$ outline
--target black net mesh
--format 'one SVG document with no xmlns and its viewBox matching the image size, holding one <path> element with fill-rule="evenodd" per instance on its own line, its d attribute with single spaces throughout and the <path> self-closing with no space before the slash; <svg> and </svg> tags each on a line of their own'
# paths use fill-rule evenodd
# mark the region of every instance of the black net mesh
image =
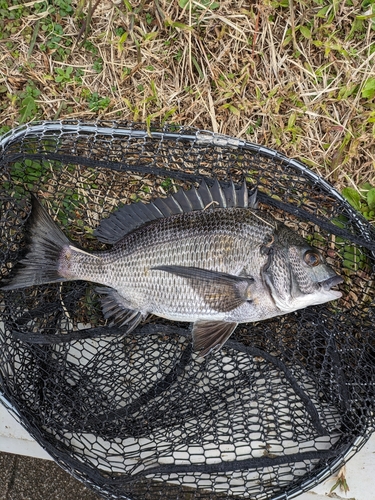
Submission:
<svg viewBox="0 0 375 500">
<path fill-rule="evenodd" d="M 105 325 L 94 284 L 83 282 L 59 283 L 0 293 L 0 390 L 24 426 L 63 468 L 108 498 L 150 499 L 286 499 L 305 491 L 335 471 L 366 442 L 374 426 L 375 339 L 374 334 L 374 230 L 334 189 L 300 163 L 251 143 L 200 131 L 172 126 L 147 130 L 139 124 L 60 122 L 35 124 L 12 131 L 2 139 L 0 209 L 0 259 L 1 279 L 6 279 L 25 248 L 25 223 L 30 212 L 30 192 L 36 194 L 72 241 L 91 251 L 104 248 L 93 236 L 93 230 L 101 220 L 123 204 L 166 196 L 179 187 L 197 186 L 202 179 L 232 180 L 258 186 L 260 207 L 298 232 L 327 255 L 329 264 L 344 278 L 342 299 L 266 321 L 240 325 L 221 351 L 201 359 L 191 348 L 190 325 L 155 318 L 124 337 L 120 328 Z"/>
</svg>

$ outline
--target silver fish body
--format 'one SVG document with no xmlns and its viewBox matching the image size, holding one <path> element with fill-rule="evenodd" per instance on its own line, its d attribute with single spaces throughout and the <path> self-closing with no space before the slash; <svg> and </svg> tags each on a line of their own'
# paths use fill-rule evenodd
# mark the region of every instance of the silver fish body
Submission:
<svg viewBox="0 0 375 500">
<path fill-rule="evenodd" d="M 326 264 L 319 251 L 310 247 L 300 235 L 256 208 L 254 198 L 248 203 L 229 202 L 228 191 L 216 186 L 216 198 L 221 198 L 218 208 L 202 209 L 204 196 L 211 191 L 205 184 L 198 190 L 193 189 L 183 196 L 191 203 L 184 209 L 180 196 L 178 209 L 172 207 L 170 216 L 139 214 L 140 225 L 121 237 L 108 252 L 89 253 L 74 246 L 58 228 L 38 201 L 34 198 L 30 227 L 31 240 L 28 254 L 22 262 L 24 267 L 5 288 L 9 289 L 56 281 L 85 280 L 104 285 L 96 289 L 101 297 L 104 316 L 131 331 L 150 314 L 173 320 L 193 322 L 194 347 L 203 355 L 222 346 L 238 324 L 262 320 L 339 298 L 341 293 L 330 288 L 343 280 Z M 130 214 L 116 215 L 124 227 L 130 219 Z M 171 207 L 175 200 L 173 196 L 168 199 Z M 109 235 L 114 232 L 109 220 Z M 235 194 L 235 187 L 230 185 L 231 192 Z"/>
<path fill-rule="evenodd" d="M 144 314 L 151 313 L 169 319 L 192 322 L 201 319 L 246 322 L 269 317 L 275 308 L 270 295 L 262 283 L 261 271 L 268 259 L 263 250 L 272 236 L 273 228 L 254 215 L 250 209 L 223 208 L 204 212 L 192 212 L 161 219 L 126 236 L 109 251 L 96 254 L 94 258 L 90 255 L 77 252 L 73 248 L 66 249 L 65 260 L 61 262 L 60 274 L 67 279 L 83 279 L 100 283 L 116 290 L 123 298 L 124 306 L 128 309 L 140 311 Z M 191 274 L 191 279 L 167 270 L 173 266 L 200 269 L 242 277 L 246 286 L 243 292 L 248 294 L 248 301 L 233 308 L 230 290 L 223 294 L 225 284 L 217 284 L 217 294 L 208 279 Z M 264 303 L 254 304 L 254 297 L 261 299 Z"/>
</svg>

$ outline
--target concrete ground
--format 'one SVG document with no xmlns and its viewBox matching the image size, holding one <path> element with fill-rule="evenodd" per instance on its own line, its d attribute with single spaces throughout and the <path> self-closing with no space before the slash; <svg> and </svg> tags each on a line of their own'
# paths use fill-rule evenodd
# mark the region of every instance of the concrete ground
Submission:
<svg viewBox="0 0 375 500">
<path fill-rule="evenodd" d="M 78 481 L 64 471 L 50 459 L 49 455 L 39 446 L 6 408 L 0 403 L 0 500 L 100 500 L 99 494 L 86 488 Z M 341 472 L 345 477 L 350 490 L 347 494 L 339 486 L 330 494 L 331 490 L 337 482 L 337 474 L 327 479 L 309 491 L 298 496 L 295 500 L 324 500 L 328 497 L 345 500 L 375 500 L 375 432 L 361 450 L 352 458 Z"/>
<path fill-rule="evenodd" d="M 51 460 L 40 459 L 28 456 L 0 452 L 0 500 L 100 500 L 101 497 L 65 472 Z M 337 481 L 337 475 L 331 477 L 315 487 L 312 491 L 300 494 L 295 500 L 326 500 L 327 496 L 342 500 L 373 500 L 375 496 L 375 432 L 368 442 L 358 454 L 349 461 L 342 473 L 346 479 L 350 489 L 347 493 L 338 487 L 330 494 L 331 489 Z"/>
<path fill-rule="evenodd" d="M 96 493 L 88 489 L 81 483 L 68 474 L 52 461 L 7 453 L 0 453 L 0 500 L 99 500 L 100 498 Z"/>
</svg>

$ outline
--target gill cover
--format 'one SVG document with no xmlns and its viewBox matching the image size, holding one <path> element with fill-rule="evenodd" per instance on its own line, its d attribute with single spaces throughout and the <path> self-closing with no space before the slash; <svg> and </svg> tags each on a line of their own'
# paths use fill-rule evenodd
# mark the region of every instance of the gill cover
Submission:
<svg viewBox="0 0 375 500">
<path fill-rule="evenodd" d="M 341 293 L 330 288 L 342 282 L 342 278 L 336 274 L 332 268 L 326 264 L 320 252 L 306 244 L 304 240 L 284 226 L 281 231 L 282 238 L 275 237 L 275 244 L 268 250 L 268 260 L 262 271 L 262 275 L 264 282 L 268 287 L 275 304 L 281 312 L 285 313 L 297 310 L 312 305 L 324 303 L 341 297 Z"/>
</svg>

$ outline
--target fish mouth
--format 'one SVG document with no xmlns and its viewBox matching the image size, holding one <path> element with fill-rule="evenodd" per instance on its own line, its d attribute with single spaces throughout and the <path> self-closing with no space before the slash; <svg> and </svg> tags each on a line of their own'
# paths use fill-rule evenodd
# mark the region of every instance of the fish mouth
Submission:
<svg viewBox="0 0 375 500">
<path fill-rule="evenodd" d="M 337 296 L 341 297 L 341 292 L 333 290 L 331 290 L 331 288 L 339 284 L 344 282 L 343 278 L 340 276 L 336 275 L 332 277 L 319 283 L 325 291 L 330 291 L 340 295 Z"/>
</svg>

